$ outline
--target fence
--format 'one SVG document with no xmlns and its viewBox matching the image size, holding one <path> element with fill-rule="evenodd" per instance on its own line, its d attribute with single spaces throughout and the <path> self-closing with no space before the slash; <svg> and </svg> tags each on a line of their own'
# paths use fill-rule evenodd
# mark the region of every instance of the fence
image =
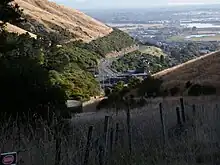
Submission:
<svg viewBox="0 0 220 165">
<path fill-rule="evenodd" d="M 175 99 L 172 101 L 156 100 L 155 105 L 154 103 L 141 109 L 132 110 L 128 107 L 125 111 L 122 111 L 116 115 L 113 111 L 104 116 L 98 113 L 96 115 L 85 118 L 74 118 L 71 122 L 70 128 L 57 127 L 57 121 L 50 127 L 42 123 L 35 130 L 30 126 L 19 126 L 15 121 L 12 126 L 6 123 L 6 126 L 1 128 L 1 152 L 18 151 L 19 165 L 33 165 L 37 164 L 48 165 L 123 165 L 168 164 L 212 164 L 218 164 L 220 159 L 219 148 L 220 138 L 220 131 L 219 122 L 220 116 L 218 104 L 218 99 L 213 99 L 198 101 L 182 99 Z"/>
</svg>

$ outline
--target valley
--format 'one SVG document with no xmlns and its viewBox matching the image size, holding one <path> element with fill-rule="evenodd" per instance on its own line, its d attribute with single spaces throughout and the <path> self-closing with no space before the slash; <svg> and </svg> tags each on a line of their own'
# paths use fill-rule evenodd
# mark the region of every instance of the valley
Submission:
<svg viewBox="0 0 220 165">
<path fill-rule="evenodd" d="M 194 6 L 136 9 L 97 10 L 84 12 L 46 0 L 2 0 L 0 4 L 0 101 L 0 132 L 0 143 L 2 164 L 11 158 L 13 153 L 15 164 L 24 165 L 142 165 L 150 164 L 159 165 L 212 165 L 220 163 L 219 147 L 220 143 L 219 137 L 220 133 L 219 121 L 220 117 L 219 109 L 220 81 L 220 46 L 219 35 L 220 15 L 218 7 L 214 5 Z M 78 2 L 73 3 L 92 3 L 82 1 Z"/>
</svg>

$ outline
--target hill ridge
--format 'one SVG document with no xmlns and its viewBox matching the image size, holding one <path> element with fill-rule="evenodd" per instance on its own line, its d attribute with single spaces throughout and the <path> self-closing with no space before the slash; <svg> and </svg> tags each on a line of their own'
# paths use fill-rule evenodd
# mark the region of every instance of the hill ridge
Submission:
<svg viewBox="0 0 220 165">
<path fill-rule="evenodd" d="M 62 30 L 67 30 L 71 33 L 77 38 L 75 39 L 80 39 L 86 42 L 96 39 L 100 37 L 103 37 L 109 34 L 113 31 L 113 29 L 104 24 L 97 20 L 75 9 L 61 5 L 59 5 L 54 2 L 53 2 L 46 0 L 15 0 L 15 4 L 16 3 L 22 8 L 20 9 L 24 9 L 23 13 L 33 21 L 37 21 L 40 24 L 44 26 L 46 31 L 55 31 L 59 28 L 64 29 Z M 33 33 L 35 32 L 31 31 L 29 31 Z"/>
<path fill-rule="evenodd" d="M 155 77 L 162 76 L 166 74 L 168 74 L 176 69 L 179 69 L 185 66 L 186 65 L 196 62 L 199 60 L 207 59 L 205 58 L 218 54 L 216 53 L 220 53 L 220 50 L 214 52 L 212 52 L 196 58 L 188 61 L 186 62 L 175 66 L 161 71 L 154 74 L 152 75 Z"/>
<path fill-rule="evenodd" d="M 198 84 L 203 85 L 210 85 L 216 88 L 217 89 L 217 93 L 220 93 L 220 72 L 219 74 L 220 67 L 219 62 L 220 64 L 220 50 L 213 52 L 194 59 L 187 62 L 154 74 L 153 77 L 157 78 L 161 78 L 163 81 L 163 87 L 166 89 L 170 89 L 173 87 L 178 87 L 181 89 L 179 90 L 184 90 L 185 86 L 188 81 Z"/>
</svg>

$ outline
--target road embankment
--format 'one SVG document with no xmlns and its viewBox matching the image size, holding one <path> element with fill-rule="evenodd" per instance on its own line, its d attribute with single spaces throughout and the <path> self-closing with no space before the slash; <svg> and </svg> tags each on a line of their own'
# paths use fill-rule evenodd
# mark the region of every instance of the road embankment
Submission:
<svg viewBox="0 0 220 165">
<path fill-rule="evenodd" d="M 96 112 L 96 108 L 99 103 L 104 99 L 107 97 L 94 97 L 89 100 L 90 101 L 83 102 L 82 107 L 83 105 L 83 112 Z"/>
</svg>

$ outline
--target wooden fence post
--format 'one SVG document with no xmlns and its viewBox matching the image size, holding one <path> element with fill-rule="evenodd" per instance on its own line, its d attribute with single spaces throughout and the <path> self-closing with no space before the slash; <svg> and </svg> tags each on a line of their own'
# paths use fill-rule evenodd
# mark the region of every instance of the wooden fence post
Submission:
<svg viewBox="0 0 220 165">
<path fill-rule="evenodd" d="M 113 142 L 114 134 L 114 130 L 115 129 L 111 128 L 110 135 L 110 156 L 112 154 L 113 148 Z"/>
<path fill-rule="evenodd" d="M 192 109 L 193 118 L 197 117 L 196 116 L 196 108 L 195 104 L 193 104 Z"/>
<path fill-rule="evenodd" d="M 127 129 L 128 137 L 129 149 L 129 153 L 131 157 L 132 148 L 131 143 L 131 131 L 130 118 L 130 108 L 128 105 L 127 110 Z"/>
<path fill-rule="evenodd" d="M 176 109 L 177 121 L 177 123 L 180 127 L 182 124 L 180 115 L 180 111 L 178 106 Z"/>
<path fill-rule="evenodd" d="M 18 140 L 19 150 L 21 150 L 21 121 L 20 117 L 22 117 L 18 115 L 17 120 L 18 133 L 17 131 L 18 135 Z"/>
<path fill-rule="evenodd" d="M 104 163 L 103 154 L 103 148 L 101 144 L 99 147 L 99 156 L 98 154 L 99 158 L 99 165 L 103 165 L 104 164 L 103 161 Z"/>
<path fill-rule="evenodd" d="M 90 146 L 92 137 L 93 127 L 94 126 L 90 126 L 88 132 L 87 141 L 85 154 L 84 161 L 83 165 L 87 165 L 88 163 L 89 158 Z"/>
<path fill-rule="evenodd" d="M 61 138 L 59 132 L 59 125 L 57 121 L 57 119 L 55 119 L 56 124 L 55 127 L 55 134 L 56 146 L 55 161 L 55 165 L 60 165 L 61 161 Z"/>
<path fill-rule="evenodd" d="M 185 113 L 185 108 L 183 98 L 180 98 L 181 108 L 182 120 L 184 124 L 186 122 Z"/>
<path fill-rule="evenodd" d="M 110 117 L 109 116 L 105 116 L 104 127 L 104 157 L 105 159 L 107 155 L 108 141 L 108 134 L 109 130 L 108 132 L 109 126 L 109 119 Z"/>
<path fill-rule="evenodd" d="M 163 139 L 163 143 L 165 146 L 166 142 L 166 135 L 165 128 L 164 119 L 163 112 L 162 103 L 159 104 L 160 112 L 160 116 L 162 127 Z"/>
<path fill-rule="evenodd" d="M 119 133 L 119 123 L 116 123 L 116 128 L 115 137 L 114 141 L 115 139 L 115 145 L 119 144 L 118 143 Z"/>
</svg>

